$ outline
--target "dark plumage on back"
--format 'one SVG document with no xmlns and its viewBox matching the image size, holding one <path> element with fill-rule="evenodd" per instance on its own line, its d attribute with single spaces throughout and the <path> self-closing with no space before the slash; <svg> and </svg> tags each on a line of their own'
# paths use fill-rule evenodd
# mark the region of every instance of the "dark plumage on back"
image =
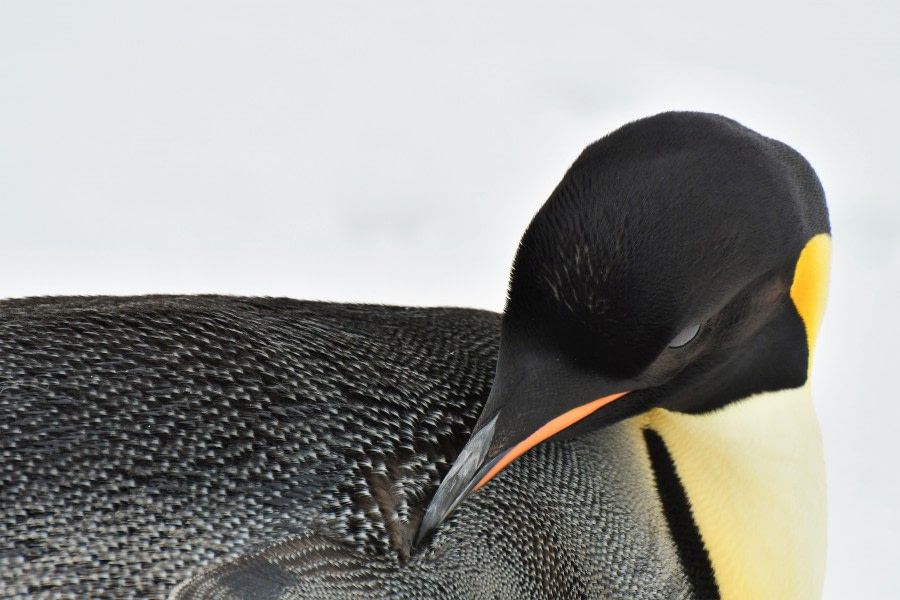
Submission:
<svg viewBox="0 0 900 600">
<path fill-rule="evenodd" d="M 411 542 L 429 498 L 467 438 L 489 389 L 496 358 L 499 314 L 463 309 L 416 309 L 225 297 L 147 297 L 139 298 L 42 298 L 0 301 L 0 587 L 5 598 L 48 596 L 161 598 L 209 565 L 221 566 L 181 591 L 184 598 L 225 592 L 256 597 L 335 598 L 495 598 L 499 589 L 508 597 L 579 597 L 599 588 L 621 598 L 640 580 L 675 570 L 667 544 L 637 531 L 634 537 L 604 548 L 612 530 L 620 532 L 650 518 L 628 505 L 624 490 L 619 502 L 623 514 L 600 516 L 601 503 L 617 504 L 597 495 L 597 465 L 580 464 L 598 451 L 586 445 L 552 447 L 510 469 L 502 484 L 474 499 L 428 551 L 409 558 Z M 630 572 L 621 562 L 586 570 L 584 557 L 620 554 L 629 543 L 646 546 L 645 565 Z M 584 540 L 570 510 L 599 519 L 613 529 Z M 551 474 L 561 468 L 580 482 L 576 487 Z M 679 574 L 670 573 L 673 591 L 686 586 Z M 479 560 L 496 564 L 486 577 Z"/>
<path fill-rule="evenodd" d="M 157 594 L 216 557 L 233 556 L 255 542 L 314 528 L 357 551 L 405 558 L 426 498 L 466 438 L 489 385 L 496 342 L 496 314 L 469 310 L 337 305 L 267 299 L 150 297 L 15 300 L 0 303 L 0 440 L 3 450 L 0 485 L 3 590 L 31 594 L 44 590 L 86 592 L 102 589 L 133 589 L 136 595 Z"/>
</svg>

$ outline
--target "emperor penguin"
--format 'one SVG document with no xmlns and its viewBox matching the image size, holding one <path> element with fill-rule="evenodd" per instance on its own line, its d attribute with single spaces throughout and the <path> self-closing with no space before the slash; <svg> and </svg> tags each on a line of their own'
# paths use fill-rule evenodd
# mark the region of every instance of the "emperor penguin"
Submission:
<svg viewBox="0 0 900 600">
<path fill-rule="evenodd" d="M 515 256 L 504 314 L 456 308 L 413 308 L 214 296 L 39 298 L 0 301 L 0 597 L 367 599 L 816 598 L 821 594 L 825 554 L 825 489 L 821 442 L 808 386 L 813 350 L 824 310 L 830 251 L 830 228 L 822 187 L 809 163 L 795 150 L 719 115 L 673 111 L 629 123 L 584 149 L 528 227 Z"/>
</svg>

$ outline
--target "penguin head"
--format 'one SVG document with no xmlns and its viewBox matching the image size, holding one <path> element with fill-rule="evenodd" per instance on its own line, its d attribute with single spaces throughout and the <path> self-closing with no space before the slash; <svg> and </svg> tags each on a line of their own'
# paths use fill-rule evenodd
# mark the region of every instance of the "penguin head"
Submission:
<svg viewBox="0 0 900 600">
<path fill-rule="evenodd" d="M 807 380 L 812 348 L 824 304 L 830 232 L 823 191 L 811 167 L 796 151 L 721 116 L 701 113 L 665 113 L 629 124 L 584 149 L 523 235 L 515 260 L 502 324 L 500 349 L 493 387 L 470 439 L 436 493 L 420 529 L 421 540 L 465 498 L 525 451 L 546 439 L 573 436 L 658 408 L 688 413 L 707 413 L 754 394 L 800 386 Z"/>
</svg>

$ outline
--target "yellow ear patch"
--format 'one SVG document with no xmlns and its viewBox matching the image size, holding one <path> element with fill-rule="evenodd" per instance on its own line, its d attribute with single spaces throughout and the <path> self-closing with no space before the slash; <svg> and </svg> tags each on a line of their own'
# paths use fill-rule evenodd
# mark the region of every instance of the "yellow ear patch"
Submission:
<svg viewBox="0 0 900 600">
<path fill-rule="evenodd" d="M 805 324 L 810 355 L 814 346 L 824 312 L 828 288 L 831 252 L 831 238 L 829 234 L 823 233 L 815 236 L 806 244 L 798 259 L 790 292 L 791 297 L 799 313 Z"/>
</svg>

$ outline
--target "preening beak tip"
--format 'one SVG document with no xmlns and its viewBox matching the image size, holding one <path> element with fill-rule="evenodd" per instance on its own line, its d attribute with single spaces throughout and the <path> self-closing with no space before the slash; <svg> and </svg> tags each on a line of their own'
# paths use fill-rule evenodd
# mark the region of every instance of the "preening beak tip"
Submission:
<svg viewBox="0 0 900 600">
<path fill-rule="evenodd" d="M 486 455 L 493 437 L 497 417 L 495 416 L 470 438 L 439 487 L 427 509 L 416 537 L 416 546 L 452 512 L 461 501 L 470 494 L 486 471 L 484 464 Z M 494 461 L 489 462 L 492 467 Z"/>
</svg>

